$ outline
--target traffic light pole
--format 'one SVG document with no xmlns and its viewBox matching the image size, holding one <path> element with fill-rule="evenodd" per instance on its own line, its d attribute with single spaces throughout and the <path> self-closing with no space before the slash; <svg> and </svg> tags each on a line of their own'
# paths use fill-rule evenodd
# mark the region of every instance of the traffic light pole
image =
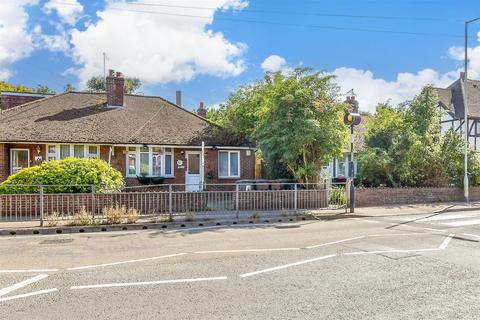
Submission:
<svg viewBox="0 0 480 320">
<path fill-rule="evenodd" d="M 353 124 L 350 125 L 351 141 L 351 145 L 350 168 L 349 168 L 351 180 L 350 187 L 350 202 L 349 200 L 350 206 L 350 213 L 354 213 L 355 203 L 355 193 L 354 180 L 355 176 L 354 157 L 354 142 L 353 138 L 354 126 Z"/>
</svg>

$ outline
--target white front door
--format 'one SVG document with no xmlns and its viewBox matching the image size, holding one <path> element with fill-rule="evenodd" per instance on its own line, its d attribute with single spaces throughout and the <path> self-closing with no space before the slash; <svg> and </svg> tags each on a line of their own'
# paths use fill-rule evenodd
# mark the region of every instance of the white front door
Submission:
<svg viewBox="0 0 480 320">
<path fill-rule="evenodd" d="M 186 170 L 185 175 L 185 191 L 191 192 L 192 191 L 200 191 L 201 181 L 201 158 L 200 160 L 201 152 L 194 152 L 190 151 L 186 152 L 187 162 Z"/>
<path fill-rule="evenodd" d="M 11 162 L 11 174 L 13 174 L 25 168 L 29 167 L 30 158 L 28 149 L 11 149 L 11 158 L 10 156 Z"/>
</svg>

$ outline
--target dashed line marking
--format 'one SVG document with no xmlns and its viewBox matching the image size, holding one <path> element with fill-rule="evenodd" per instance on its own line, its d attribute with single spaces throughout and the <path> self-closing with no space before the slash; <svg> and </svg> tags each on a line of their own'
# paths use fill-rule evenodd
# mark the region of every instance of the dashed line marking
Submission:
<svg viewBox="0 0 480 320">
<path fill-rule="evenodd" d="M 279 266 L 265 269 L 239 275 L 239 276 L 243 278 L 253 276 L 259 274 L 275 271 L 291 267 L 300 265 L 314 262 L 334 257 L 337 254 L 333 254 L 329 255 L 306 260 L 301 261 L 289 264 Z"/>
<path fill-rule="evenodd" d="M 97 284 L 89 285 L 73 286 L 69 288 L 72 290 L 92 289 L 97 288 L 106 288 L 119 287 L 138 286 L 153 285 L 162 284 L 167 284 L 180 283 L 195 282 L 212 281 L 225 280 L 228 278 L 224 276 L 220 277 L 201 278 L 183 279 L 168 280 L 152 281 L 141 282 L 119 283 Z"/>
<path fill-rule="evenodd" d="M 274 248 L 270 249 L 266 248 L 264 249 L 248 249 L 228 250 L 218 250 L 198 251 L 192 253 L 197 254 L 217 253 L 233 253 L 252 252 L 259 252 L 278 251 L 287 251 L 300 250 L 300 248 Z"/>
<path fill-rule="evenodd" d="M 179 254 L 174 254 L 162 256 L 146 258 L 131 260 L 117 262 L 109 263 L 94 265 L 89 265 L 77 267 L 68 268 L 69 271 L 76 270 L 90 269 L 94 268 L 110 266 L 140 262 L 154 260 L 162 259 L 186 255 L 188 253 L 177 253 Z"/>
<path fill-rule="evenodd" d="M 471 234 L 467 233 L 462 233 L 462 235 L 470 236 L 473 237 L 480 238 L 480 235 Z"/>
<path fill-rule="evenodd" d="M 443 250 L 446 249 L 449 243 L 455 235 L 453 234 L 451 234 L 447 237 L 446 237 L 439 247 L 439 249 Z"/>
<path fill-rule="evenodd" d="M 53 289 L 49 289 L 31 292 L 29 293 L 12 296 L 3 298 L 0 298 L 0 302 L 12 300 L 22 298 L 39 295 L 58 291 L 58 289 L 56 288 L 51 288 Z"/>
<path fill-rule="evenodd" d="M 418 252 L 422 252 L 435 251 L 442 250 L 439 248 L 435 248 L 431 249 L 418 249 L 394 250 L 390 250 L 370 251 L 364 251 L 352 252 L 342 253 L 345 255 L 359 255 L 372 254 L 391 253 L 401 253 Z"/>
<path fill-rule="evenodd" d="M 41 274 L 31 278 L 17 283 L 8 287 L 1 289 L 0 290 L 0 296 L 6 295 L 7 294 L 11 292 L 22 288 L 26 286 L 46 278 L 49 276 L 45 274 Z"/>
<path fill-rule="evenodd" d="M 354 240 L 358 239 L 365 238 L 365 236 L 357 236 L 359 237 L 349 238 L 345 239 L 331 242 L 315 245 L 305 247 L 308 249 L 310 249 L 325 246 L 331 245 Z"/>
<path fill-rule="evenodd" d="M 58 269 L 12 269 L 10 270 L 6 269 L 4 270 L 0 270 L 0 273 L 37 273 L 52 272 L 56 272 L 60 270 Z"/>
</svg>

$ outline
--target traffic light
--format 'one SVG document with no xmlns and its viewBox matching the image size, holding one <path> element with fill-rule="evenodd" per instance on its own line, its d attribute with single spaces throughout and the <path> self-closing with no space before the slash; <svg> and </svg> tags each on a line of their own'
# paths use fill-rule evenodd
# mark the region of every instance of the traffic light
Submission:
<svg viewBox="0 0 480 320">
<path fill-rule="evenodd" d="M 361 115 L 357 113 L 346 113 L 344 117 L 344 122 L 345 124 L 350 126 L 352 125 L 356 125 L 360 124 L 361 120 Z"/>
</svg>

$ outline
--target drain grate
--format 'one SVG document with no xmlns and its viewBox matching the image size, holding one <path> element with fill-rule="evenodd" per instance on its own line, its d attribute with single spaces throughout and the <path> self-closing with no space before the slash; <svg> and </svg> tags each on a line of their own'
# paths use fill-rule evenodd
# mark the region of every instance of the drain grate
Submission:
<svg viewBox="0 0 480 320">
<path fill-rule="evenodd" d="M 73 239 L 56 239 L 52 240 L 45 240 L 40 242 L 40 244 L 61 244 L 70 243 L 74 241 Z"/>
</svg>

